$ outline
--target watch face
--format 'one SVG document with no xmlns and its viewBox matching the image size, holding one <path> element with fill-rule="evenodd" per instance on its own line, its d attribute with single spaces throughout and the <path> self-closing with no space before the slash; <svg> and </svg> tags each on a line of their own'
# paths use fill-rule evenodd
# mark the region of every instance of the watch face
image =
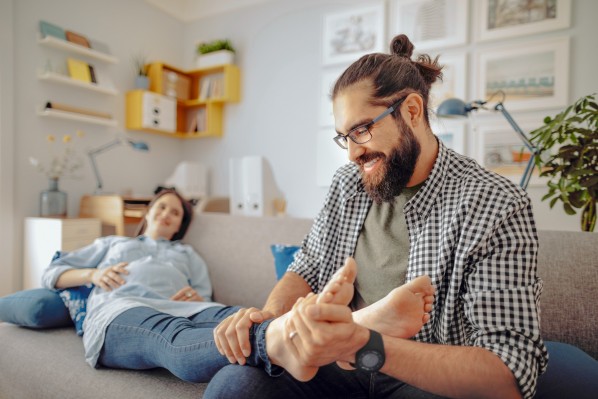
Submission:
<svg viewBox="0 0 598 399">
<path fill-rule="evenodd" d="M 367 370 L 378 370 L 380 366 L 381 360 L 382 360 L 380 354 L 376 351 L 367 351 L 362 354 L 359 360 L 360 360 L 360 365 L 362 369 Z"/>
</svg>

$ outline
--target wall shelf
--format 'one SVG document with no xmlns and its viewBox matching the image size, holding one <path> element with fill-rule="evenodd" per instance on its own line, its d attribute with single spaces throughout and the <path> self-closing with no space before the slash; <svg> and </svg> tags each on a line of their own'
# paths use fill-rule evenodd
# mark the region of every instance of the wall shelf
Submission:
<svg viewBox="0 0 598 399">
<path fill-rule="evenodd" d="M 51 109 L 39 109 L 37 112 L 38 116 L 45 117 L 49 117 L 53 118 L 71 120 L 93 124 L 107 126 L 115 127 L 117 125 L 117 121 L 115 119 L 111 119 L 86 115 L 82 114 Z"/>
<path fill-rule="evenodd" d="M 112 64 L 118 63 L 118 59 L 111 55 L 104 53 L 76 44 L 50 36 L 46 36 L 38 41 L 40 45 L 54 48 L 85 56 L 104 62 Z"/>
<path fill-rule="evenodd" d="M 112 95 L 117 95 L 118 91 L 111 87 L 102 86 L 94 83 L 88 83 L 73 79 L 61 74 L 50 72 L 38 73 L 38 79 L 44 81 L 54 82 L 55 83 L 68 85 L 85 89 L 105 94 Z"/>
</svg>

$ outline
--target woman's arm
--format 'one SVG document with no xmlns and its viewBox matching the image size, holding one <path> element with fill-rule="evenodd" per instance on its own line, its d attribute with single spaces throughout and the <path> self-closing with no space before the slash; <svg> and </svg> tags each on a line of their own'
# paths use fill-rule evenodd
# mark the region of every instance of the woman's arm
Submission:
<svg viewBox="0 0 598 399">
<path fill-rule="evenodd" d="M 63 272 L 58 278 L 55 284 L 55 288 L 61 289 L 79 286 L 90 283 L 100 287 L 106 291 L 110 291 L 124 284 L 125 280 L 121 276 L 121 274 L 129 274 L 126 268 L 128 263 L 122 262 L 113 266 L 100 269 L 95 268 L 73 269 Z"/>
</svg>

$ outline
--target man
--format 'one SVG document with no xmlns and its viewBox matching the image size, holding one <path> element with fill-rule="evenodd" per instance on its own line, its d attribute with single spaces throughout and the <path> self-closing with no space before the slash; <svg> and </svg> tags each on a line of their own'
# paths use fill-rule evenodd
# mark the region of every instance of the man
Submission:
<svg viewBox="0 0 598 399">
<path fill-rule="evenodd" d="M 266 346 L 281 340 L 307 373 L 292 373 L 310 382 L 299 382 L 287 374 L 274 379 L 255 368 L 228 366 L 221 370 L 210 384 L 205 397 L 340 397 L 517 397 L 532 398 L 538 376 L 547 366 L 547 353 L 540 335 L 538 306 L 542 285 L 536 274 L 537 240 L 530 201 L 525 192 L 505 179 L 483 169 L 473 161 L 450 150 L 437 140 L 429 126 L 427 106 L 430 87 L 441 74 L 441 67 L 425 55 L 412 62 L 413 44 L 402 34 L 391 42 L 392 54 L 368 54 L 351 65 L 337 81 L 332 93 L 338 145 L 347 149 L 351 162 L 336 172 L 326 202 L 287 273 L 273 290 L 263 310 L 247 309 L 224 321 L 214 332 L 218 347 L 232 360 L 243 364 L 249 350 L 246 337 L 249 325 L 277 317 L 266 330 Z M 430 320 L 411 341 L 400 337 L 390 329 L 380 328 L 385 320 L 376 310 L 390 307 L 385 303 L 392 289 L 423 274 L 429 275 L 437 291 Z M 352 317 L 342 304 L 314 304 L 305 299 L 284 317 L 298 298 L 320 291 L 347 257 L 353 256 L 358 264 Z M 350 361 L 358 370 L 346 370 Z M 279 358 L 268 352 L 274 365 Z M 224 386 L 224 381 L 235 381 L 234 386 Z M 311 369 L 319 367 L 313 380 Z"/>
</svg>

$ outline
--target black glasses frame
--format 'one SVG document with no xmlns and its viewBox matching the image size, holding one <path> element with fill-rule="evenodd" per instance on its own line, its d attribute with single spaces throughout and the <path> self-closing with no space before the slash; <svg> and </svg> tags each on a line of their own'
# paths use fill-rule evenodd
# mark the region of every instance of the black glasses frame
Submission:
<svg viewBox="0 0 598 399">
<path fill-rule="evenodd" d="M 371 121 L 363 125 L 354 128 L 346 134 L 339 134 L 333 138 L 336 144 L 343 149 L 348 149 L 348 144 L 347 137 L 356 144 L 364 144 L 368 142 L 372 139 L 372 135 L 370 129 L 373 125 L 392 113 L 399 107 L 406 98 L 405 96 L 394 103 L 383 112 Z"/>
</svg>

